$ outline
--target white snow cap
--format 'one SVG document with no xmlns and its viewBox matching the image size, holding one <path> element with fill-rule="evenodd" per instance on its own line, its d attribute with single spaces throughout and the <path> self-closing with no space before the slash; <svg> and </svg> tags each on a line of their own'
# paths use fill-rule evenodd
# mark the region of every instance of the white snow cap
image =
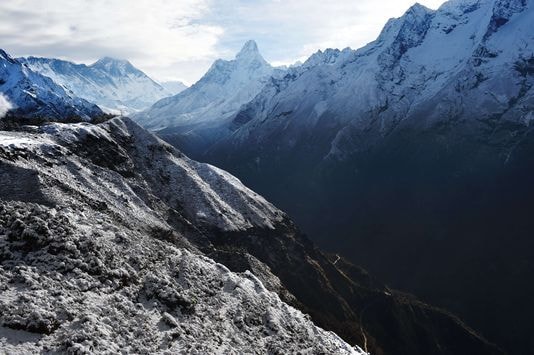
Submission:
<svg viewBox="0 0 534 355">
<path fill-rule="evenodd" d="M 248 40 L 244 45 L 240 51 L 236 56 L 237 60 L 245 58 L 250 58 L 257 57 L 257 56 L 261 57 L 257 44 L 254 40 Z"/>
</svg>

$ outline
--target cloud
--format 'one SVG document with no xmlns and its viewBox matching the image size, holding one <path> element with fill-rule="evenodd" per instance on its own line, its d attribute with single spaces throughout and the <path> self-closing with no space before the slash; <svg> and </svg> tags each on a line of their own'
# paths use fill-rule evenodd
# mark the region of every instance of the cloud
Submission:
<svg viewBox="0 0 534 355">
<path fill-rule="evenodd" d="M 8 99 L 2 94 L 4 93 L 0 93 L 0 119 L 4 117 L 9 110 L 13 108 L 12 104 L 8 101 Z"/>
<path fill-rule="evenodd" d="M 110 56 L 130 59 L 134 65 L 151 70 L 182 62 L 201 61 L 207 58 L 215 59 L 217 54 L 213 48 L 224 30 L 214 25 L 194 23 L 208 11 L 208 0 L 136 0 L 132 1 L 116 0 L 63 0 L 45 1 L 23 0 L 1 0 L 0 5 L 0 43 L 10 52 L 16 55 L 32 55 L 63 58 L 76 61 L 91 62 L 103 56 Z"/>
<path fill-rule="evenodd" d="M 416 0 L 382 0 L 378 7 L 375 0 L 326 0 L 320 1 L 298 0 L 60 0 L 46 1 L 24 0 L 1 0 L 0 5 L 0 42 L 2 47 L 16 56 L 32 55 L 62 58 L 79 62 L 89 63 L 103 56 L 109 56 L 127 59 L 150 75 L 163 80 L 185 80 L 191 84 L 202 75 L 214 60 L 220 57 L 232 58 L 246 40 L 255 38 L 267 60 L 277 63 L 287 63 L 303 59 L 319 49 L 330 47 L 343 48 L 349 46 L 357 48 L 374 39 L 388 18 L 399 16 Z M 436 0 L 421 0 L 423 4 L 434 8 L 444 1 Z"/>
</svg>

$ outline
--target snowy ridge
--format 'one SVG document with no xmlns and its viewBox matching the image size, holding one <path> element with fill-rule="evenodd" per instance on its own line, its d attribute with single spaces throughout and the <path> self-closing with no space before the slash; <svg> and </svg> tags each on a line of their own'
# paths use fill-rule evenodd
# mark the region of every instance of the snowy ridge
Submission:
<svg viewBox="0 0 534 355">
<path fill-rule="evenodd" d="M 106 111 L 128 114 L 147 108 L 155 102 L 165 97 L 175 94 L 150 78 L 145 73 L 134 67 L 129 61 L 105 57 L 90 65 L 79 64 L 57 59 L 29 57 L 18 59 L 33 70 L 51 78 L 58 84 L 74 94 L 98 105 Z"/>
<path fill-rule="evenodd" d="M 189 87 L 182 82 L 180 81 L 164 81 L 166 82 L 161 82 L 160 85 L 173 95 L 179 94 L 181 92 L 188 88 Z"/>
<path fill-rule="evenodd" d="M 9 353 L 60 352 L 92 353 L 105 351 L 139 353 L 264 353 L 268 352 L 357 354 L 364 353 L 346 344 L 336 335 L 316 327 L 309 318 L 283 302 L 249 272 L 237 274 L 201 254 L 184 236 L 200 228 L 246 228 L 253 225 L 269 228 L 265 219 L 272 217 L 271 225 L 281 218 L 270 214 L 280 212 L 225 173 L 209 166 L 192 162 L 127 120 L 115 119 L 108 123 L 95 126 L 84 124 L 52 124 L 30 132 L 0 132 L 0 160 L 3 183 L 0 189 L 0 347 Z M 141 160 L 146 164 L 151 161 L 154 175 L 168 175 L 171 183 L 160 187 L 160 191 L 150 190 L 150 175 L 141 176 L 131 172 Z M 151 193 L 164 195 L 177 194 L 170 203 L 182 204 L 184 215 L 175 215 L 169 220 L 161 201 Z M 201 194 L 216 194 L 229 212 L 225 218 L 214 216 L 216 207 L 210 197 Z M 179 181 L 188 187 L 184 192 L 165 190 L 176 179 L 185 179 L 191 173 L 195 184 Z M 207 214 L 199 219 L 189 210 L 201 207 Z M 179 226 L 183 234 L 173 230 L 169 223 Z M 240 199 L 251 206 L 237 206 Z M 132 144 L 146 144 L 137 150 Z M 174 171 L 166 165 L 179 165 Z"/>
<path fill-rule="evenodd" d="M 49 78 L 31 70 L 17 60 L 8 55 L 7 53 L 0 49 L 0 92 L 9 103 L 9 112 L 14 115 L 21 116 L 27 118 L 54 119 L 63 121 L 76 119 L 89 120 L 94 117 L 102 114 L 102 112 L 97 106 L 66 91 L 60 86 L 55 83 Z"/>
<path fill-rule="evenodd" d="M 116 140 L 136 142 L 136 147 L 138 159 L 129 163 L 147 174 L 146 179 L 157 179 L 163 174 L 169 183 L 156 194 L 168 196 L 170 203 L 180 205 L 186 215 L 197 225 L 204 225 L 230 231 L 244 230 L 254 227 L 266 228 L 271 229 L 285 218 L 285 215 L 262 197 L 244 186 L 239 180 L 226 172 L 211 165 L 199 163 L 188 158 L 173 148 L 127 119 L 123 120 L 115 119 L 104 125 L 96 126 L 88 124 L 51 124 L 44 128 L 47 133 L 64 143 L 84 145 L 88 137 L 100 141 L 104 140 L 114 145 Z M 154 177 L 149 176 L 153 170 Z"/>
<path fill-rule="evenodd" d="M 532 110 L 531 76 L 525 76 L 516 69 L 534 55 L 533 22 L 534 15 L 531 1 L 485 1 L 463 0 L 447 2 L 435 12 L 417 4 L 412 7 L 400 18 L 390 20 L 376 41 L 358 50 L 328 50 L 314 54 L 302 66 L 290 69 L 285 76 L 268 82 L 259 94 L 234 115 L 231 135 L 224 136 L 210 149 L 213 154 L 219 149 L 240 151 L 244 146 L 253 147 L 258 143 L 286 147 L 305 142 L 309 134 L 320 136 L 326 127 L 331 136 L 322 138 L 331 140 L 330 150 L 323 153 L 323 157 L 341 159 L 353 153 L 362 142 L 354 141 L 355 132 L 370 131 L 366 144 L 390 133 L 402 124 L 427 129 L 452 117 L 456 120 L 466 118 L 473 130 L 482 129 L 484 119 L 490 120 L 497 115 L 524 123 Z M 205 153 L 205 151 L 185 151 L 198 157 Z M 468 120 L 475 115 L 479 120 Z"/>
</svg>

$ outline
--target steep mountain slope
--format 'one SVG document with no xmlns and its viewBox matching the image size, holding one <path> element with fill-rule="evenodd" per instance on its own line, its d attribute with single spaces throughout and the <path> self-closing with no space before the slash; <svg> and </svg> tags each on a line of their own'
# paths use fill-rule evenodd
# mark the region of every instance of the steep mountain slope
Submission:
<svg viewBox="0 0 534 355">
<path fill-rule="evenodd" d="M 283 71 L 272 67 L 265 61 L 259 52 L 257 45 L 254 41 L 247 41 L 234 60 L 217 60 L 203 77 L 195 84 L 186 90 L 175 96 L 163 99 L 155 104 L 149 109 L 133 116 L 136 121 L 145 127 L 158 132 L 162 135 L 176 135 L 184 142 L 191 141 L 198 150 L 231 133 L 225 128 L 242 105 L 253 99 L 273 76 L 278 77 Z"/>
<path fill-rule="evenodd" d="M 51 78 L 57 83 L 74 94 L 98 105 L 104 110 L 116 112 L 132 113 L 146 108 L 164 97 L 170 96 L 174 93 L 168 90 L 153 80 L 126 60 L 120 60 L 107 57 L 101 59 L 91 65 L 77 64 L 67 61 L 56 59 L 30 57 L 18 59 L 33 70 Z"/>
<path fill-rule="evenodd" d="M 360 354 L 335 335 L 318 328 L 304 315 L 281 301 L 274 293 L 266 290 L 258 279 L 250 273 L 238 275 L 209 259 L 140 234 L 105 221 L 97 232 L 80 228 L 80 224 L 91 227 L 93 222 L 85 218 L 102 216 L 87 215 L 83 217 L 68 215 L 40 205 L 17 203 L 2 203 L 2 247 L 8 258 L 4 258 L 1 276 L 7 286 L 2 290 L 0 340 L 3 351 L 18 353 L 32 353 L 46 351 L 87 353 L 102 352 L 164 353 L 171 352 L 189 353 L 242 352 L 246 353 L 300 351 L 315 353 Z M 70 213 L 79 214 L 74 208 Z"/>
<path fill-rule="evenodd" d="M 75 154 L 77 145 L 87 138 L 115 145 L 110 130 L 83 125 L 71 126 L 52 125 L 45 128 L 46 134 L 3 133 L 0 137 L 0 151 L 3 183 L 0 204 L 0 281 L 0 344 L 7 353 L 44 352 L 92 353 L 103 352 L 165 353 L 170 352 L 205 353 L 224 352 L 267 353 L 294 352 L 360 354 L 334 334 L 315 327 L 308 317 L 282 302 L 276 294 L 267 290 L 259 280 L 249 272 L 237 274 L 201 254 L 180 235 L 171 231 L 163 216 L 150 209 L 132 189 L 142 192 L 143 187 L 127 183 L 119 173 L 133 177 L 135 173 L 128 161 L 114 160 L 125 156 L 113 156 L 103 164 L 116 163 L 118 172 L 94 165 Z M 178 188 L 172 197 L 186 204 L 185 210 L 196 218 L 223 230 L 229 230 L 276 221 L 275 209 L 260 197 L 252 194 L 224 172 L 174 156 L 169 156 L 175 165 L 174 172 L 191 181 Z M 116 120 L 108 129 L 117 129 L 126 139 L 129 126 Z M 186 219 L 177 214 L 172 222 L 193 229 Z M 228 209 L 227 216 L 219 216 L 217 203 Z M 152 138 L 151 149 L 167 149 Z M 188 209 L 199 209 L 207 213 L 202 216 Z M 94 147 L 84 146 L 89 154 Z M 100 155 L 86 157 L 98 160 Z M 235 209 L 224 204 L 226 199 Z M 141 196 L 150 200 L 154 196 Z"/>
<path fill-rule="evenodd" d="M 26 118 L 55 119 L 64 120 L 77 119 L 88 120 L 94 117 L 101 115 L 102 111 L 95 105 L 88 102 L 67 92 L 60 86 L 55 83 L 49 78 L 39 74 L 29 69 L 20 62 L 10 56 L 4 51 L 0 49 L 0 92 L 9 103 L 10 109 L 8 114 Z"/>
<path fill-rule="evenodd" d="M 531 121 L 534 116 L 534 3 L 530 0 L 451 0 L 435 12 L 416 4 L 401 17 L 389 21 L 377 40 L 358 50 L 328 50 L 317 53 L 301 66 L 289 69 L 283 77 L 270 80 L 258 95 L 231 118 L 223 121 L 213 135 L 223 132 L 213 144 L 191 134 L 185 140 L 178 134 L 161 136 L 194 158 L 209 162 L 228 170 L 287 211 L 321 246 L 343 253 L 397 287 L 409 290 L 461 315 L 483 330 L 485 335 L 515 353 L 533 353 L 534 344 L 531 340 L 534 290 L 529 281 L 534 275 L 534 259 L 531 235 L 534 228 L 527 211 L 532 210 L 532 128 Z"/>
<path fill-rule="evenodd" d="M 224 171 L 189 159 L 127 119 L 118 118 L 101 124 L 51 124 L 21 132 L 0 132 L 1 209 L 0 250 L 2 288 L 0 292 L 0 339 L 7 348 L 16 352 L 41 350 L 98 352 L 107 349 L 126 349 L 133 352 L 264 352 L 357 353 L 334 335 L 316 328 L 305 316 L 282 302 L 278 297 L 310 314 L 319 325 L 337 332 L 350 342 L 359 344 L 376 354 L 490 354 L 499 352 L 453 316 L 388 289 L 368 276 L 364 271 L 338 258 L 330 259 L 297 231 L 286 215 Z M 209 259 L 225 264 L 231 271 Z"/>
</svg>

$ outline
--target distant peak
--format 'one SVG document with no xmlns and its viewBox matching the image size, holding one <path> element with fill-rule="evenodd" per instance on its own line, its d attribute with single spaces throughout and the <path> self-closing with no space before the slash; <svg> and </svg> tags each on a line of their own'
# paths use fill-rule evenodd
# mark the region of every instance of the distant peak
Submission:
<svg viewBox="0 0 534 355">
<path fill-rule="evenodd" d="M 241 52 L 258 52 L 258 48 L 257 44 L 254 40 L 250 40 L 246 42 L 242 48 Z"/>
<path fill-rule="evenodd" d="M 405 15 L 410 14 L 416 14 L 414 15 L 421 14 L 426 14 L 435 12 L 435 10 L 433 10 L 417 2 L 409 8 L 406 12 Z"/>
<path fill-rule="evenodd" d="M 418 2 L 417 2 L 408 9 L 415 9 L 413 10 L 417 9 L 426 10 L 424 9 L 429 10 L 430 10 L 430 9 Z"/>
<path fill-rule="evenodd" d="M 398 33 L 403 27 L 403 25 L 408 25 L 409 28 L 408 31 L 413 31 L 413 25 L 429 24 L 428 20 L 437 12 L 417 2 L 409 8 L 403 15 L 397 18 L 393 18 L 389 19 L 379 36 L 377 41 L 383 41 L 389 38 L 390 39 L 398 35 Z M 444 4 L 446 4 L 455 0 L 450 0 Z"/>
<path fill-rule="evenodd" d="M 306 67 L 310 67 L 315 66 L 319 64 L 330 64 L 335 63 L 341 52 L 339 49 L 328 48 L 324 50 L 319 50 L 313 54 L 307 59 L 303 65 Z"/>
<path fill-rule="evenodd" d="M 5 59 L 7 60 L 11 59 L 11 57 L 7 52 L 2 49 L 0 49 L 0 56 Z"/>
<path fill-rule="evenodd" d="M 6 60 L 7 61 L 13 63 L 18 62 L 6 52 L 2 49 L 0 49 L 0 59 Z"/>
<path fill-rule="evenodd" d="M 92 65 L 96 65 L 115 64 L 128 64 L 132 65 L 127 60 L 114 58 L 106 56 L 101 58 L 96 62 Z"/>
<path fill-rule="evenodd" d="M 128 60 L 122 59 L 118 59 L 106 56 L 98 60 L 98 61 L 91 65 L 91 67 L 107 71 L 108 72 L 118 74 L 122 73 L 123 74 L 127 72 L 132 73 L 140 74 L 139 70 L 134 67 Z"/>
<path fill-rule="evenodd" d="M 244 45 L 241 50 L 237 55 L 236 57 L 237 59 L 261 56 L 256 42 L 253 40 L 248 40 Z"/>
</svg>

